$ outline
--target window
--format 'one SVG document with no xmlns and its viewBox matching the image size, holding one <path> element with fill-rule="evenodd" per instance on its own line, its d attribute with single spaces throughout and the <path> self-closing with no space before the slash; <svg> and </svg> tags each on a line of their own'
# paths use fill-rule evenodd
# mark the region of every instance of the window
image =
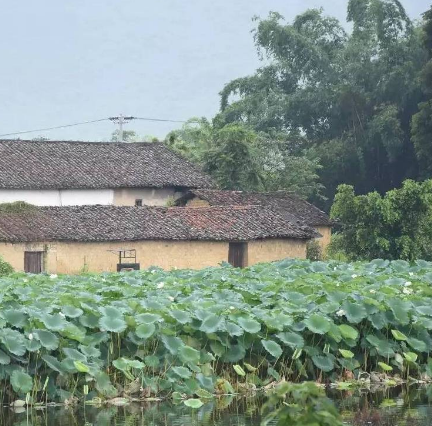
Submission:
<svg viewBox="0 0 432 426">
<path fill-rule="evenodd" d="M 43 252 L 39 251 L 28 251 L 24 252 L 24 271 L 27 273 L 40 274 L 43 270 Z"/>
<path fill-rule="evenodd" d="M 232 266 L 241 268 L 247 266 L 247 243 L 229 243 L 228 261 Z"/>
<path fill-rule="evenodd" d="M 135 202 L 135 206 L 140 207 L 143 205 L 142 199 L 136 199 Z"/>
</svg>

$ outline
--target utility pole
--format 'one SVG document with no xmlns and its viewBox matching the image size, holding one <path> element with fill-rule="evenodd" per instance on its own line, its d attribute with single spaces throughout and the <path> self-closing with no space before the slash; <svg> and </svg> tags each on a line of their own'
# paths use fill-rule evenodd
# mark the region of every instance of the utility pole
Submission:
<svg viewBox="0 0 432 426">
<path fill-rule="evenodd" d="M 109 121 L 110 120 L 114 123 L 119 125 L 119 142 L 124 142 L 123 133 L 123 125 L 136 118 L 132 116 L 126 116 L 126 117 L 121 114 L 119 116 L 115 117 L 109 117 Z"/>
</svg>

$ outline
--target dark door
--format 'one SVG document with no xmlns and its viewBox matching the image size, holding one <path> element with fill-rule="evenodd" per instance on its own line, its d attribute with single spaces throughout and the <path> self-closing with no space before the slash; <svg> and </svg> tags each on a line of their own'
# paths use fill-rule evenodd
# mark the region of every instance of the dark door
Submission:
<svg viewBox="0 0 432 426">
<path fill-rule="evenodd" d="M 232 266 L 237 267 L 245 267 L 247 262 L 247 243 L 229 243 L 229 248 L 228 261 Z"/>
<path fill-rule="evenodd" d="M 42 264 L 43 266 L 42 260 L 43 252 L 33 251 L 31 252 L 25 252 L 24 255 L 24 268 L 25 272 L 30 273 L 37 274 L 42 272 Z"/>
</svg>

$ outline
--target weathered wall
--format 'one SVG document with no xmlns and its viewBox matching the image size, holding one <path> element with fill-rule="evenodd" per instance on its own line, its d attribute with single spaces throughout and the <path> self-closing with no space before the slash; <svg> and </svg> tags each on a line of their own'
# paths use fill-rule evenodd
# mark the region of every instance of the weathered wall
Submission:
<svg viewBox="0 0 432 426">
<path fill-rule="evenodd" d="M 170 198 L 178 198 L 182 193 L 174 191 L 174 188 L 146 188 L 136 189 L 124 188 L 122 189 L 101 189 L 89 190 L 85 189 L 67 190 L 0 190 L 0 203 L 20 201 L 24 201 L 37 206 L 59 206 L 82 205 L 104 205 L 135 206 L 135 199 L 142 199 L 144 205 L 159 206 L 165 206 Z"/>
<path fill-rule="evenodd" d="M 94 205 L 98 204 L 105 205 L 109 205 L 113 204 L 114 193 L 113 190 L 107 189 L 101 189 L 89 190 L 85 189 L 69 190 L 16 190 L 0 189 L 0 203 L 5 203 L 19 201 L 24 201 L 31 204 L 39 206 L 56 206 L 79 205 Z"/>
<path fill-rule="evenodd" d="M 327 248 L 331 241 L 331 236 L 332 228 L 329 226 L 318 226 L 320 227 L 315 227 L 316 231 L 318 231 L 322 236 L 323 237 L 317 239 L 318 243 L 319 243 L 324 255 Z"/>
<path fill-rule="evenodd" d="M 165 206 L 170 199 L 179 197 L 182 193 L 176 191 L 172 188 L 144 188 L 138 189 L 125 188 L 114 190 L 114 205 L 121 206 L 135 206 L 135 199 L 142 199 L 143 205 L 158 206 Z"/>
<path fill-rule="evenodd" d="M 286 239 L 267 239 L 263 240 L 250 241 L 248 244 L 248 265 L 252 265 L 256 263 L 269 262 L 286 258 L 306 258 L 306 240 Z"/>
<path fill-rule="evenodd" d="M 137 262 L 141 264 L 142 270 L 151 266 L 158 266 L 165 269 L 180 268 L 187 268 L 198 269 L 210 266 L 216 266 L 223 261 L 228 261 L 228 242 L 184 241 L 139 241 L 137 242 L 102 243 L 59 242 L 53 243 L 16 244 L 0 243 L 0 256 L 10 263 L 16 270 L 24 270 L 24 251 L 44 251 L 44 261 L 45 271 L 51 273 L 79 273 L 85 270 L 92 272 L 115 271 L 118 260 L 118 256 L 108 251 L 119 249 L 137 249 Z M 248 242 L 248 265 L 260 262 L 279 260 L 288 257 L 295 257 L 304 258 L 306 251 L 306 242 L 301 240 L 270 239 Z"/>
</svg>

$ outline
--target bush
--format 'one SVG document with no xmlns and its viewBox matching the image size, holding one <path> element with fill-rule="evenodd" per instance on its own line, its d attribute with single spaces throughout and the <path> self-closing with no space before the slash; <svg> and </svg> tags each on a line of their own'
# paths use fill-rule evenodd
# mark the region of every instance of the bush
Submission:
<svg viewBox="0 0 432 426">
<path fill-rule="evenodd" d="M 10 274 L 14 272 L 14 270 L 11 265 L 0 257 L 0 276 L 2 276 Z"/>
<path fill-rule="evenodd" d="M 316 240 L 312 240 L 307 243 L 306 252 L 306 257 L 308 260 L 315 261 L 323 260 L 323 254 L 322 249 L 318 241 Z"/>
</svg>

